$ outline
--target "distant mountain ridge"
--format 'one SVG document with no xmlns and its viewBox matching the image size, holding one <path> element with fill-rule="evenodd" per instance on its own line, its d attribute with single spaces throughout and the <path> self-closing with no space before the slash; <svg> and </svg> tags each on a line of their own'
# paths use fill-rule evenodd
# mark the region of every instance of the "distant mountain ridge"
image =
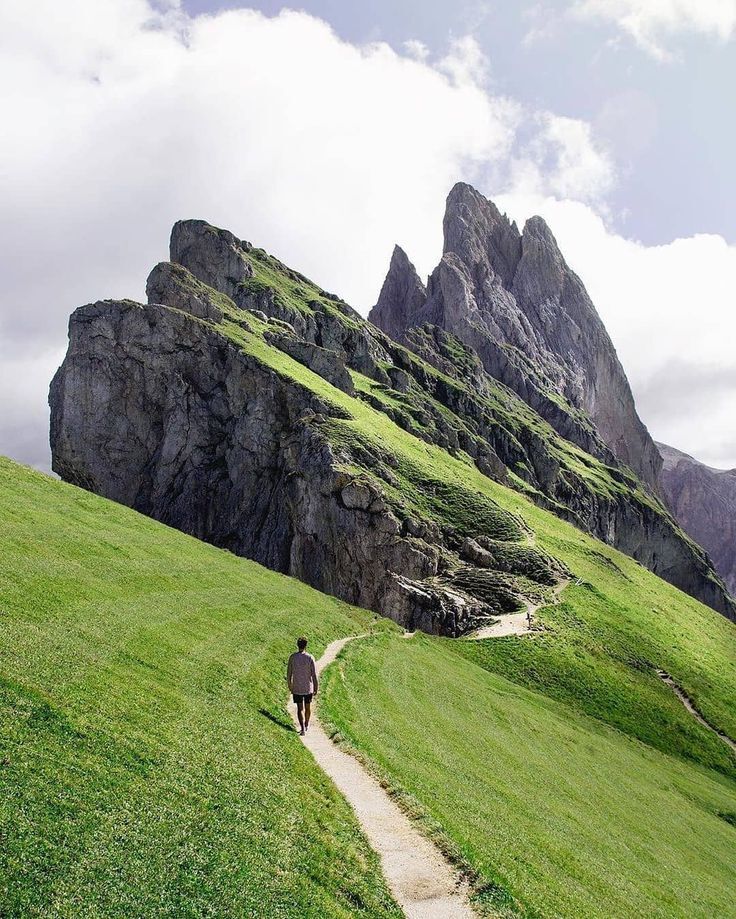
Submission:
<svg viewBox="0 0 736 919">
<path fill-rule="evenodd" d="M 665 497 L 675 516 L 685 531 L 707 551 L 712 558 L 715 569 L 723 579 L 732 596 L 736 596 L 736 469 L 720 470 L 709 467 L 683 452 L 659 442 L 658 447 L 664 460 L 661 475 L 662 486 Z"/>
</svg>

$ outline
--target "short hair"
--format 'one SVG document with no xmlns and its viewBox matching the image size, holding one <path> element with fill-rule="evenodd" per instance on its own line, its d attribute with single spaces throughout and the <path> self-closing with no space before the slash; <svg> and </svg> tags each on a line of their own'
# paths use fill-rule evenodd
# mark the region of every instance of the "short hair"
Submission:
<svg viewBox="0 0 736 919">
<path fill-rule="evenodd" d="M 299 637 L 297 640 L 297 646 L 299 650 L 304 650 L 307 646 L 307 641 L 306 637 Z"/>
</svg>

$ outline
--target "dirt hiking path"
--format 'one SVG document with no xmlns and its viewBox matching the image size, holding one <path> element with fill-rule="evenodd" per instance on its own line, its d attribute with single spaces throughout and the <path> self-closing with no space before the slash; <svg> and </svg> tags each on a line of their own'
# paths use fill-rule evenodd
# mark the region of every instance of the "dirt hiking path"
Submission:
<svg viewBox="0 0 736 919">
<path fill-rule="evenodd" d="M 699 723 L 718 736 L 723 742 L 727 744 L 736 752 L 736 742 L 727 735 L 723 733 L 711 725 L 700 713 L 697 709 L 694 702 L 687 694 L 673 679 L 665 670 L 658 670 L 657 673 L 661 680 L 671 688 L 682 704 L 686 709 Z"/>
<path fill-rule="evenodd" d="M 537 603 L 525 600 L 525 609 L 521 612 L 500 616 L 496 622 L 489 626 L 484 626 L 464 636 L 465 640 L 479 640 L 502 637 L 513 635 L 521 635 L 534 632 L 529 623 L 538 609 L 543 606 L 550 605 L 548 600 Z M 557 603 L 560 595 L 569 582 L 569 579 L 561 579 L 554 588 L 552 603 Z"/>
<path fill-rule="evenodd" d="M 476 919 L 476 914 L 469 905 L 466 886 L 435 845 L 420 832 L 381 786 L 356 759 L 340 749 L 329 739 L 313 708 L 309 731 L 302 739 L 320 767 L 331 779 L 352 807 L 367 839 L 380 858 L 382 870 L 392 894 L 408 919 Z M 335 658 L 348 641 L 363 635 L 331 642 L 317 664 L 318 673 L 322 672 Z M 296 726 L 296 706 L 290 700 L 289 710 Z"/>
</svg>

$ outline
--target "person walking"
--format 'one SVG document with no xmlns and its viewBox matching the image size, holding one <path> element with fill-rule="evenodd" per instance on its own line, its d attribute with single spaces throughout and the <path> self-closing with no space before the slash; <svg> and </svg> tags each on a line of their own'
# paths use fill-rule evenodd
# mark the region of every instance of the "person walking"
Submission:
<svg viewBox="0 0 736 919">
<path fill-rule="evenodd" d="M 297 650 L 289 658 L 287 668 L 287 679 L 288 687 L 296 704 L 301 736 L 305 735 L 308 729 L 311 713 L 311 704 L 313 697 L 318 692 L 318 680 L 315 660 L 311 654 L 307 653 L 307 640 L 304 636 L 297 639 Z"/>
</svg>

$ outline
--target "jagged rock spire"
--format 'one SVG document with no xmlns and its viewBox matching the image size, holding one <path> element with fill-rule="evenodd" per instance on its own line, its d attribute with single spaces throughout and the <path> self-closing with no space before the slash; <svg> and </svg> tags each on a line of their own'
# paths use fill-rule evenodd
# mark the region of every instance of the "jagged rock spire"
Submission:
<svg viewBox="0 0 736 919">
<path fill-rule="evenodd" d="M 444 255 L 430 278 L 426 298 L 415 285 L 409 298 L 406 267 L 399 258 L 394 259 L 371 320 L 395 339 L 404 340 L 407 327 L 431 322 L 452 333 L 478 353 L 486 370 L 518 393 L 563 435 L 608 462 L 612 455 L 630 466 L 651 488 L 656 489 L 661 460 L 652 440 L 637 414 L 631 391 L 612 342 L 580 279 L 566 264 L 550 228 L 541 217 L 531 217 L 522 231 L 490 201 L 467 183 L 457 183 L 448 195 L 444 221 Z"/>
<path fill-rule="evenodd" d="M 490 263 L 504 286 L 510 286 L 521 255 L 521 236 L 515 223 L 502 214 L 494 203 L 484 197 L 471 186 L 465 183 L 457 183 L 451 190 L 447 198 L 443 224 L 444 242 L 443 253 L 453 252 L 471 269 L 479 265 Z"/>
<path fill-rule="evenodd" d="M 426 289 L 415 268 L 402 248 L 395 244 L 388 271 L 376 303 L 368 318 L 395 340 L 402 341 L 405 330 L 414 324 L 414 318 L 426 299 Z"/>
</svg>

